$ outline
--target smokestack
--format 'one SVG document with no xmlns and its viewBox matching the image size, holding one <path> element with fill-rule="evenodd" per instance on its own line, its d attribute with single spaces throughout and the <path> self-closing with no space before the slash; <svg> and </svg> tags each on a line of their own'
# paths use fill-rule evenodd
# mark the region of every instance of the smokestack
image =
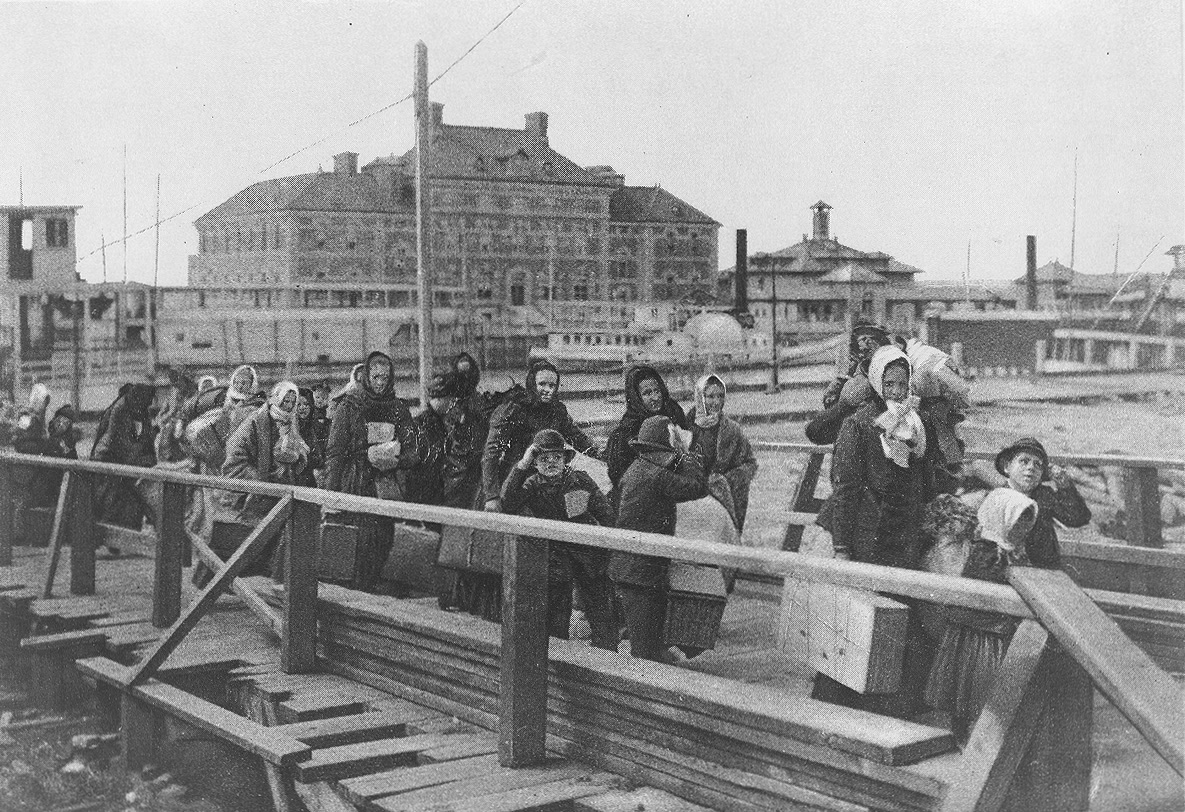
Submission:
<svg viewBox="0 0 1185 812">
<path fill-rule="evenodd" d="M 747 285 L 747 229 L 736 229 L 736 259 L 734 275 L 734 307 L 739 312 L 748 312 Z"/>
<path fill-rule="evenodd" d="M 829 211 L 833 208 L 821 200 L 811 207 L 813 212 L 813 229 L 812 240 L 826 240 L 830 239 L 829 225 Z"/>
<path fill-rule="evenodd" d="M 1038 296 L 1036 271 L 1037 267 L 1036 260 L 1036 237 L 1030 234 L 1027 238 L 1027 260 L 1025 282 L 1026 280 L 1026 310 L 1036 310 L 1038 305 Z"/>
<path fill-rule="evenodd" d="M 338 174 L 346 174 L 350 175 L 357 174 L 358 168 L 358 153 L 350 152 L 343 152 L 333 156 L 334 166 L 334 172 Z"/>
</svg>

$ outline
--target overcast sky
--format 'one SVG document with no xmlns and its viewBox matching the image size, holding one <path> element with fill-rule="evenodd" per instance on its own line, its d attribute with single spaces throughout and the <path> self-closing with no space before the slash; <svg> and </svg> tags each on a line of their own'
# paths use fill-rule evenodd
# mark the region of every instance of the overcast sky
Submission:
<svg viewBox="0 0 1185 812">
<path fill-rule="evenodd" d="M 855 249 L 884 251 L 936 278 L 961 278 L 970 242 L 972 277 L 1004 280 L 1024 273 L 1024 235 L 1037 235 L 1039 261 L 1070 260 L 1074 154 L 1078 153 L 1076 267 L 1087 272 L 1111 271 L 1119 232 L 1119 268 L 1131 272 L 1160 241 L 1143 270 L 1163 273 L 1171 264 L 1162 252 L 1185 240 L 1185 207 L 1181 3 L 1177 0 L 998 0 L 992 3 L 933 0 L 842 2 L 527 2 L 431 90 L 448 123 L 521 128 L 526 111 L 549 112 L 551 146 L 581 165 L 612 164 L 633 185 L 659 184 L 720 221 L 720 265 L 732 265 L 735 228 L 748 228 L 750 251 L 770 251 L 792 244 L 811 228 L 809 207 L 820 198 L 833 205 L 832 233 Z M 5 102 L 0 121 L 0 203 L 16 204 L 21 166 L 27 204 L 77 204 L 80 270 L 89 281 L 101 279 L 100 234 L 117 241 L 122 231 L 121 162 L 126 143 L 130 231 L 152 225 L 156 174 L 161 174 L 163 216 L 195 207 L 161 228 L 161 283 L 183 284 L 197 216 L 257 180 L 331 168 L 333 153 L 350 149 L 367 161 L 379 154 L 403 153 L 413 142 L 412 106 L 407 102 L 354 127 L 342 128 L 411 91 L 414 41 L 425 40 L 434 77 L 483 35 L 518 2 L 431 2 L 379 3 L 0 3 L 0 81 Z M 152 279 L 152 229 L 128 242 L 129 277 Z M 121 278 L 122 248 L 107 248 L 108 275 Z M 324 142 L 264 172 L 265 167 L 324 137 Z"/>
</svg>

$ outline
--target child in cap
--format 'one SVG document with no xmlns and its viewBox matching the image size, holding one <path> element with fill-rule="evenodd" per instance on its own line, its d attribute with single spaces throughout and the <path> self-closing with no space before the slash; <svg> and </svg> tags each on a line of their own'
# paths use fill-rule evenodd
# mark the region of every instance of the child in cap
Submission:
<svg viewBox="0 0 1185 812">
<path fill-rule="evenodd" d="M 520 513 L 525 509 L 538 518 L 612 527 L 614 522 L 607 499 L 589 475 L 570 466 L 577 452 L 557 430 L 545 429 L 536 433 L 523 456 L 511 470 L 502 488 L 501 498 L 503 510 L 508 513 Z M 585 611 L 592 629 L 592 645 L 615 652 L 618 641 L 618 631 L 614 618 L 612 586 L 606 574 L 607 556 L 604 551 L 561 542 L 551 541 L 549 547 L 548 631 L 550 636 L 567 640 L 572 611 L 572 588 L 574 583 L 582 592 L 586 603 Z"/>
<path fill-rule="evenodd" d="M 926 704 L 936 709 L 950 712 L 952 730 L 961 741 L 966 741 L 972 726 L 986 704 L 1016 625 L 1015 619 L 1009 616 L 959 607 L 945 607 L 943 611 L 947 624 L 925 688 L 924 699 Z M 978 537 L 969 544 L 961 576 L 1006 584 L 1008 567 L 1028 564 L 1023 543 L 1040 515 L 1040 509 L 1034 500 L 1015 490 L 1001 487 L 990 492 L 978 509 Z"/>
<path fill-rule="evenodd" d="M 1039 507 L 1036 524 L 1025 539 L 1024 545 L 1028 559 L 1032 566 L 1055 569 L 1061 566 L 1055 520 L 1068 528 L 1084 527 L 1091 520 L 1091 512 L 1065 470 L 1059 466 L 1051 466 L 1044 446 L 1036 438 L 1026 437 L 1016 441 L 1000 451 L 995 458 L 995 469 L 1008 480 L 1008 487 L 1033 499 Z"/>
</svg>

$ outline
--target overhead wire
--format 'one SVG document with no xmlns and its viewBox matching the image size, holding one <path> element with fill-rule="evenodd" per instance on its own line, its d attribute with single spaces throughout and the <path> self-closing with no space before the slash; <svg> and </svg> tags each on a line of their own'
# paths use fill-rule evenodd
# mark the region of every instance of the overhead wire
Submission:
<svg viewBox="0 0 1185 812">
<path fill-rule="evenodd" d="M 254 174 L 261 175 L 366 121 L 390 110 L 414 98 L 414 93 L 410 93 L 403 97 L 356 119 L 340 128 L 268 165 Z M 529 0 L 521 0 L 515 6 L 429 82 L 429 88 L 442 79 L 513 16 Z M 202 205 L 206 201 L 199 201 L 169 216 L 152 223 L 126 236 L 127 239 L 149 232 L 159 225 L 178 218 Z M 114 243 L 103 241 L 99 247 L 77 258 L 75 264 L 99 253 L 109 246 L 120 242 L 126 238 L 122 238 Z"/>
</svg>

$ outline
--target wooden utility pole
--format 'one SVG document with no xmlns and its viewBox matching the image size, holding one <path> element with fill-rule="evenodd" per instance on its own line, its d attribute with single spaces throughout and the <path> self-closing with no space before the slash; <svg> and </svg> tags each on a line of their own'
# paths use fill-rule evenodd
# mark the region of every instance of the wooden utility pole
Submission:
<svg viewBox="0 0 1185 812">
<path fill-rule="evenodd" d="M 419 358 L 420 404 L 427 407 L 428 400 L 427 391 L 433 368 L 433 338 L 431 266 L 431 227 L 429 181 L 429 161 L 431 112 L 428 95 L 428 66 L 427 47 L 421 40 L 415 47 L 415 78 L 414 89 L 417 130 L 416 200 L 417 208 L 417 282 L 419 317 Z"/>
<path fill-rule="evenodd" d="M 150 337 L 153 359 L 153 374 L 155 374 L 159 361 L 159 354 L 156 330 L 157 298 L 157 291 L 159 280 L 159 248 L 160 206 L 160 173 L 156 178 L 155 223 L 154 227 L 155 235 L 153 282 L 149 302 Z"/>
<path fill-rule="evenodd" d="M 127 240 L 128 236 L 127 217 L 127 183 L 126 144 L 123 144 L 123 235 L 122 242 L 123 264 L 123 283 L 127 283 L 128 279 L 127 264 Z"/>
<path fill-rule="evenodd" d="M 770 264 L 771 286 L 771 373 L 767 392 L 776 393 L 780 390 L 779 368 L 778 332 L 777 309 L 778 303 L 776 285 L 777 274 L 775 265 Z"/>
</svg>

